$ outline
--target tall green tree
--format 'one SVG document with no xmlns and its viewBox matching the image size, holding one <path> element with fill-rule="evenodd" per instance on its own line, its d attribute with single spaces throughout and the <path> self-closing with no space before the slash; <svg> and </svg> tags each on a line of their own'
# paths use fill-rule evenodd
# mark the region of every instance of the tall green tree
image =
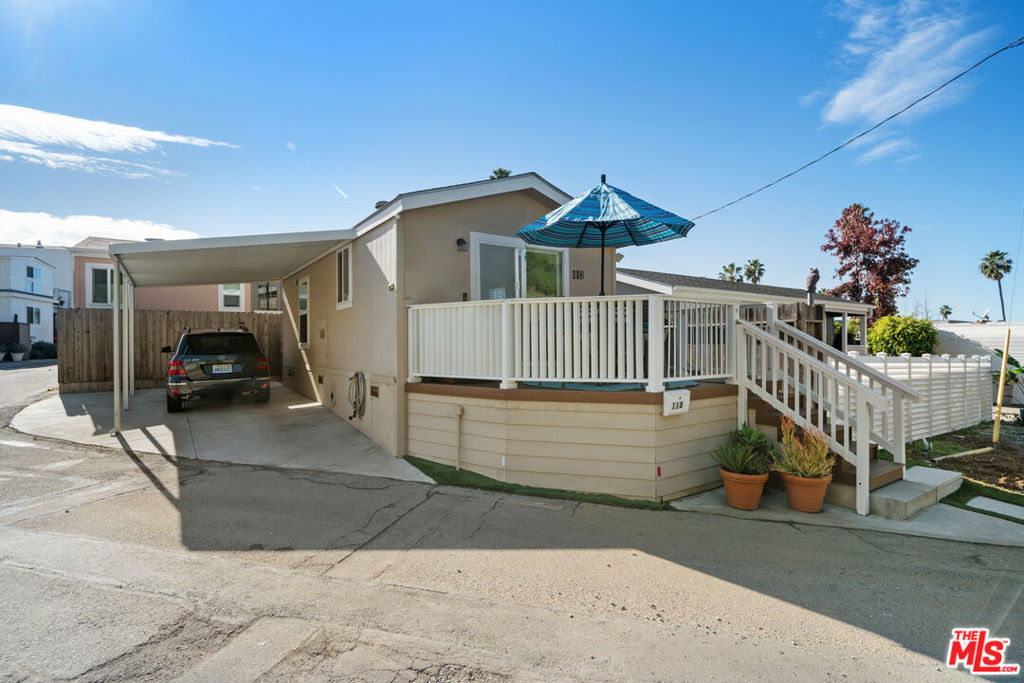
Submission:
<svg viewBox="0 0 1024 683">
<path fill-rule="evenodd" d="M 1002 314 L 1002 320 L 1006 322 L 1006 315 L 1005 306 L 1001 284 L 1003 277 L 1011 272 L 1013 263 L 1006 251 L 994 250 L 983 257 L 979 266 L 979 270 L 984 277 L 997 282 Z"/>
<path fill-rule="evenodd" d="M 733 282 L 742 282 L 743 278 L 742 273 L 742 269 L 734 263 L 730 263 L 724 266 L 723 266 L 721 271 L 718 275 L 718 279 Z"/>
<path fill-rule="evenodd" d="M 754 258 L 747 261 L 743 268 L 743 272 L 746 279 L 753 284 L 758 284 L 764 276 L 765 272 L 765 265 L 758 259 Z"/>
<path fill-rule="evenodd" d="M 497 179 L 509 177 L 512 173 L 511 171 L 502 167 L 493 170 L 488 179 Z"/>
<path fill-rule="evenodd" d="M 829 294 L 876 306 L 871 321 L 897 313 L 896 300 L 908 293 L 911 273 L 919 262 L 905 251 L 905 236 L 911 229 L 890 218 L 875 219 L 874 214 L 867 207 L 855 203 L 844 209 L 840 217 L 826 234 L 826 243 L 821 246 L 822 251 L 836 256 L 839 262 L 836 273 L 842 284 L 830 290 Z"/>
<path fill-rule="evenodd" d="M 949 305 L 942 305 L 939 310 L 939 313 L 943 320 L 948 320 L 949 316 L 952 314 L 953 310 Z"/>
</svg>

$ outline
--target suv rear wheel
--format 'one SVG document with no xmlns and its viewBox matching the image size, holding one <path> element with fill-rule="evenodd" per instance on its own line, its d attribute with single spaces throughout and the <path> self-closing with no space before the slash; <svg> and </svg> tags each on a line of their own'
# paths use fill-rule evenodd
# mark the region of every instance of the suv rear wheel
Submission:
<svg viewBox="0 0 1024 683">
<path fill-rule="evenodd" d="M 168 413 L 174 413 L 181 412 L 183 408 L 182 402 L 180 398 L 176 398 L 169 395 L 167 397 L 167 409 L 166 407 Z"/>
</svg>

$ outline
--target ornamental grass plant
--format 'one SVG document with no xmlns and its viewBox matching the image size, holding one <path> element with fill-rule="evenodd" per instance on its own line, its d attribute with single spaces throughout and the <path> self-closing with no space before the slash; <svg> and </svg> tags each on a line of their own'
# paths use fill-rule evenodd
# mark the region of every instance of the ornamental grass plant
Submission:
<svg viewBox="0 0 1024 683">
<path fill-rule="evenodd" d="M 796 426 L 792 419 L 784 417 L 781 424 L 781 454 L 777 456 L 772 464 L 772 469 L 792 476 L 806 478 L 824 478 L 830 476 L 836 460 L 829 452 L 829 446 L 826 436 L 817 429 L 803 429 L 801 435 L 797 435 Z"/>
</svg>

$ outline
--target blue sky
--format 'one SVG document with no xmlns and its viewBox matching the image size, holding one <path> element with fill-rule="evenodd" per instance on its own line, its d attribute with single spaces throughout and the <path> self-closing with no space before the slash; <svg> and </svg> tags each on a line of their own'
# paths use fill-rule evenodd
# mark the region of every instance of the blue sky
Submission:
<svg viewBox="0 0 1024 683">
<path fill-rule="evenodd" d="M 1007 2 L 653 3 L 396 3 L 375 7 L 371 3 L 277 4 L 121 2 L 114 0 L 0 0 L 0 243 L 32 237 L 64 243 L 80 235 L 207 236 L 347 227 L 399 192 L 484 178 L 496 166 L 539 173 L 573 195 L 586 190 L 607 172 L 609 182 L 686 217 L 696 216 L 792 170 L 1024 33 L 1024 6 Z M 868 140 L 747 201 L 699 221 L 688 238 L 661 246 L 628 249 L 622 265 L 711 276 L 726 262 L 760 258 L 767 266 L 766 282 L 798 286 L 813 264 L 830 284 L 836 263 L 818 248 L 844 206 L 856 201 L 912 227 L 907 249 L 921 260 L 904 306 L 950 304 L 956 318 L 999 307 L 995 285 L 977 274 L 977 260 L 990 249 L 1015 253 L 1024 197 L 1024 87 L 1024 47 L 1003 54 Z M 1016 316 L 1024 315 L 1024 285 Z"/>
</svg>

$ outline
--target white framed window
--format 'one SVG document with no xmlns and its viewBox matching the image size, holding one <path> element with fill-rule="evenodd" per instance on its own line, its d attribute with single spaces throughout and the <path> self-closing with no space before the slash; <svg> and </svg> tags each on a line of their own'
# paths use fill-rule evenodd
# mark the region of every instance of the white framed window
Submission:
<svg viewBox="0 0 1024 683">
<path fill-rule="evenodd" d="M 40 324 L 41 320 L 41 312 L 40 308 L 36 307 L 28 306 L 26 309 L 26 321 L 31 324 Z"/>
<path fill-rule="evenodd" d="M 262 282 L 255 285 L 256 297 L 254 303 L 254 310 L 259 311 L 280 311 L 280 284 L 276 282 Z"/>
<path fill-rule="evenodd" d="M 85 302 L 87 308 L 104 308 L 112 306 L 113 293 L 114 265 L 105 263 L 86 263 L 86 298 Z"/>
<path fill-rule="evenodd" d="M 562 297 L 567 296 L 568 266 L 568 249 L 528 245 L 519 238 L 484 233 L 470 232 L 471 260 L 471 299 L 476 300 L 487 300 L 511 298 Z"/>
<path fill-rule="evenodd" d="M 218 284 L 218 310 L 223 312 L 238 311 L 245 311 L 245 289 L 243 283 Z"/>
<path fill-rule="evenodd" d="M 309 349 L 309 277 L 301 279 L 298 283 L 297 308 L 299 349 Z"/>
<path fill-rule="evenodd" d="M 336 251 L 336 309 L 349 308 L 352 304 L 352 254 L 351 245 L 347 245 Z"/>
</svg>

